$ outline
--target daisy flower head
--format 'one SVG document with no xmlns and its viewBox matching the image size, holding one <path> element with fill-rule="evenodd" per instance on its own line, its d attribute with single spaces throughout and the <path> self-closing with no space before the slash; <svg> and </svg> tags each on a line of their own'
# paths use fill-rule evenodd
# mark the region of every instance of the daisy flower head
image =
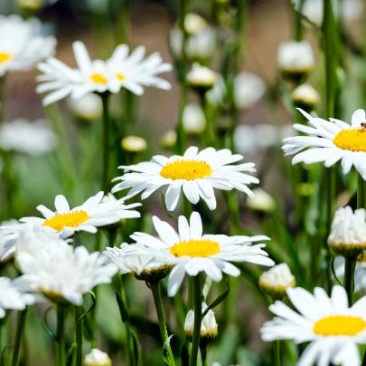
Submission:
<svg viewBox="0 0 366 366">
<path fill-rule="evenodd" d="M 357 344 L 366 344 L 366 316 L 364 311 L 366 303 L 366 297 L 363 297 L 349 308 L 347 294 L 344 288 L 340 286 L 334 286 L 330 298 L 324 289 L 315 287 L 314 295 L 301 288 L 288 288 L 287 293 L 288 297 L 296 311 L 281 301 L 277 301 L 269 307 L 270 311 L 276 315 L 274 319 L 265 323 L 261 330 L 263 340 L 270 341 L 286 339 L 292 340 L 296 343 L 310 342 L 301 356 L 297 365 L 305 366 L 334 364 L 343 366 L 354 365 L 360 365 L 360 357 Z"/>
<path fill-rule="evenodd" d="M 35 297 L 31 294 L 26 292 L 23 287 L 21 283 L 18 279 L 12 280 L 6 277 L 0 277 L 0 319 L 5 317 L 7 310 L 24 310 L 27 305 L 32 305 L 35 301 Z"/>
<path fill-rule="evenodd" d="M 366 118 L 365 111 L 361 109 L 356 110 L 353 114 L 351 124 L 332 118 L 328 121 L 321 118 L 312 116 L 299 108 L 299 111 L 309 120 L 309 126 L 305 126 L 301 124 L 294 124 L 294 129 L 306 135 L 285 138 L 283 148 L 285 155 L 294 155 L 292 162 L 294 164 L 301 162 L 308 164 L 323 162 L 326 167 L 329 167 L 341 160 L 343 174 L 348 174 L 353 165 L 365 181 L 366 179 L 366 133 L 365 124 Z"/>
<path fill-rule="evenodd" d="M 143 94 L 143 87 L 152 86 L 163 89 L 170 89 L 170 83 L 156 75 L 171 70 L 171 65 L 163 62 L 161 57 L 158 53 L 154 53 L 144 59 L 146 49 L 142 46 L 138 47 L 129 55 L 129 47 L 126 45 L 119 45 L 108 60 L 91 60 L 88 52 L 84 44 L 79 41 L 73 42 L 73 47 L 77 68 L 71 68 L 55 58 L 49 58 L 38 67 L 42 74 L 37 77 L 39 84 L 37 88 L 37 92 L 42 93 L 49 93 L 42 102 L 46 105 L 53 103 L 69 95 L 73 99 L 79 99 L 87 94 L 94 92 L 101 93 L 107 92 L 118 93 L 121 88 L 125 88 L 138 95 Z"/>
<path fill-rule="evenodd" d="M 89 198 L 81 205 L 71 208 L 66 198 L 62 195 L 57 195 L 54 202 L 56 211 L 52 211 L 43 205 L 39 205 L 37 209 L 45 218 L 33 217 L 24 217 L 19 221 L 35 225 L 48 227 L 59 233 L 62 238 L 66 238 L 71 236 L 78 231 L 85 231 L 91 233 L 96 233 L 98 227 L 114 224 L 125 218 L 136 218 L 140 217 L 140 213 L 131 209 L 141 205 L 139 203 L 124 205 L 125 198 L 117 200 L 111 200 L 103 201 L 104 193 L 100 190 L 96 195 Z"/>
<path fill-rule="evenodd" d="M 23 251 L 16 255 L 20 270 L 24 274 L 18 278 L 33 291 L 39 293 L 56 302 L 81 305 L 83 300 L 83 295 L 92 290 L 96 285 L 109 283 L 117 270 L 114 264 L 110 263 L 106 263 L 106 258 L 98 252 L 93 253 L 89 253 L 85 247 L 81 246 L 74 248 L 65 241 L 59 238 L 48 243 L 47 248 L 41 251 L 32 253 Z"/>
<path fill-rule="evenodd" d="M 20 17 L 16 15 L 12 15 L 7 17 L 0 15 L 0 77 L 4 76 L 9 71 L 17 70 L 22 71 L 30 69 L 38 62 L 43 59 L 51 56 L 54 52 L 56 41 L 53 36 L 47 36 L 43 35 L 42 26 L 39 20 L 35 18 L 24 20 Z"/>
<path fill-rule="evenodd" d="M 182 284 L 185 274 L 192 276 L 196 276 L 201 272 L 205 272 L 207 276 L 216 282 L 222 281 L 223 273 L 236 277 L 240 274 L 240 270 L 230 262 L 246 262 L 269 266 L 275 264 L 262 248 L 266 245 L 261 243 L 255 244 L 251 244 L 264 240 L 268 240 L 268 237 L 261 235 L 251 237 L 245 236 L 232 236 L 203 234 L 203 229 L 201 216 L 197 212 L 193 212 L 188 221 L 188 219 L 181 215 L 178 220 L 178 232 L 171 226 L 154 215 L 153 220 L 153 225 L 159 237 L 140 232 L 134 233 L 131 237 L 137 244 L 149 248 L 155 252 L 155 260 L 173 266 L 168 278 L 168 296 L 174 296 Z"/>
<path fill-rule="evenodd" d="M 177 206 L 182 190 L 185 197 L 193 204 L 197 204 L 200 199 L 204 200 L 210 210 L 214 210 L 217 206 L 214 189 L 229 190 L 234 188 L 251 196 L 252 192 L 247 185 L 260 183 L 258 179 L 248 174 L 255 171 L 254 163 L 248 163 L 232 164 L 244 159 L 241 154 L 233 154 L 227 149 L 216 150 L 212 146 L 199 151 L 197 147 L 189 147 L 182 156 L 174 155 L 170 157 L 155 155 L 150 162 L 144 162 L 128 166 L 120 166 L 127 172 L 122 176 L 114 179 L 122 181 L 112 188 L 112 192 L 130 188 L 127 196 L 132 196 L 142 192 L 141 198 L 145 199 L 159 189 L 164 189 L 166 206 L 169 211 L 173 211 Z"/>
</svg>

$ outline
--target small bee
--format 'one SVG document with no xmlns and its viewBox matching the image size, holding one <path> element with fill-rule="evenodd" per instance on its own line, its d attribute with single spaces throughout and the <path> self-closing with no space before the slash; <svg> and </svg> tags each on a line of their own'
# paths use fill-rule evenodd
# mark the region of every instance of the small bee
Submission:
<svg viewBox="0 0 366 366">
<path fill-rule="evenodd" d="M 366 122 L 361 122 L 360 125 L 360 130 L 365 131 L 366 131 Z"/>
</svg>

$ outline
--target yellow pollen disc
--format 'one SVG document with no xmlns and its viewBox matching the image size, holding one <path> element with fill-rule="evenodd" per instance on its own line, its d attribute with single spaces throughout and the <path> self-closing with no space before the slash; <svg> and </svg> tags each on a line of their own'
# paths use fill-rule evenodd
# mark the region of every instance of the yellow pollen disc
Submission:
<svg viewBox="0 0 366 366">
<path fill-rule="evenodd" d="M 325 336 L 354 336 L 363 331 L 366 327 L 366 322 L 362 318 L 354 316 L 348 316 L 336 315 L 334 316 L 329 316 L 321 319 L 314 323 L 313 328 L 313 332 L 318 335 Z"/>
<path fill-rule="evenodd" d="M 73 227 L 73 228 L 77 227 L 89 219 L 90 217 L 87 212 L 83 211 L 73 211 L 75 212 L 70 212 L 62 214 L 57 214 L 54 216 L 44 221 L 43 226 L 47 226 L 52 228 L 58 231 L 62 231 L 65 227 Z"/>
<path fill-rule="evenodd" d="M 200 240 L 192 240 L 180 242 L 173 245 L 170 249 L 170 253 L 176 257 L 188 256 L 193 257 L 207 257 L 211 256 L 220 252 L 220 246 L 217 242 L 205 239 Z"/>
<path fill-rule="evenodd" d="M 99 73 L 94 73 L 90 75 L 91 80 L 96 84 L 106 84 L 108 83 L 108 79 L 106 77 Z"/>
<path fill-rule="evenodd" d="M 212 174 L 213 171 L 209 164 L 203 161 L 187 160 L 180 160 L 173 162 L 169 163 L 162 168 L 160 172 L 160 175 L 165 178 L 176 180 L 180 179 L 189 180 L 193 180 L 197 179 L 204 178 Z"/>
<path fill-rule="evenodd" d="M 120 73 L 117 73 L 115 74 L 119 81 L 121 81 L 121 82 L 125 80 L 125 76 L 124 75 Z"/>
<path fill-rule="evenodd" d="M 3 63 L 7 62 L 8 61 L 12 58 L 11 54 L 4 52 L 0 52 L 0 64 Z"/>
<path fill-rule="evenodd" d="M 351 129 L 347 130 L 343 130 L 338 133 L 333 140 L 333 143 L 338 147 L 345 150 L 366 152 L 366 130 L 362 129 Z"/>
</svg>

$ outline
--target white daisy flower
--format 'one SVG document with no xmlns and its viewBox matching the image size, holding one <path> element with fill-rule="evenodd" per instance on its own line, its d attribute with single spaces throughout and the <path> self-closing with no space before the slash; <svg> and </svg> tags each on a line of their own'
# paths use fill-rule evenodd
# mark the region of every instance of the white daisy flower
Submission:
<svg viewBox="0 0 366 366">
<path fill-rule="evenodd" d="M 131 209 L 141 205 L 139 203 L 124 205 L 125 198 L 117 200 L 110 200 L 107 202 L 103 202 L 104 193 L 100 190 L 96 195 L 89 198 L 81 205 L 71 209 L 67 200 L 63 195 L 57 195 L 54 202 L 56 210 L 55 212 L 40 204 L 37 209 L 45 218 L 33 217 L 24 217 L 19 221 L 35 225 L 48 227 L 59 233 L 62 238 L 66 238 L 71 236 L 78 231 L 84 231 L 92 233 L 96 233 L 98 227 L 104 226 L 116 223 L 122 219 L 127 218 L 136 218 L 140 217 L 140 213 Z"/>
<path fill-rule="evenodd" d="M 44 120 L 39 120 L 31 123 L 25 119 L 18 119 L 8 123 L 3 124 L 0 129 L 0 147 L 5 150 L 11 150 L 37 156 L 51 151 L 55 149 L 57 142 L 55 134 L 46 125 Z"/>
<path fill-rule="evenodd" d="M 0 77 L 9 71 L 16 70 L 28 70 L 41 60 L 52 55 L 56 44 L 56 39 L 52 36 L 43 36 L 42 31 L 41 22 L 37 19 L 24 20 L 20 17 L 16 15 L 7 16 L 0 16 Z"/>
<path fill-rule="evenodd" d="M 266 341 L 286 339 L 292 340 L 296 343 L 310 342 L 297 364 L 298 366 L 324 365 L 334 364 L 343 366 L 354 365 L 360 365 L 360 357 L 357 344 L 366 344 L 366 317 L 365 313 L 366 297 L 363 297 L 349 308 L 347 294 L 344 288 L 340 286 L 334 286 L 330 298 L 322 288 L 315 288 L 314 295 L 301 288 L 288 288 L 287 293 L 289 299 L 297 311 L 293 310 L 281 301 L 277 301 L 268 308 L 277 316 L 274 320 L 266 322 L 261 330 L 262 338 Z"/>
<path fill-rule="evenodd" d="M 246 185 L 251 184 L 257 184 L 260 180 L 243 172 L 255 172 L 254 163 L 243 163 L 236 165 L 232 164 L 243 159 L 241 154 L 233 154 L 227 149 L 217 150 L 211 147 L 199 151 L 197 147 L 189 147 L 182 156 L 174 155 L 170 157 L 155 155 L 150 162 L 143 162 L 135 165 L 119 167 L 128 172 L 122 176 L 114 179 L 122 181 L 112 188 L 112 193 L 127 188 L 131 188 L 128 194 L 132 196 L 142 192 L 141 198 L 145 199 L 158 189 L 165 187 L 165 202 L 168 210 L 173 211 L 178 203 L 181 191 L 192 204 L 197 204 L 201 197 L 212 211 L 216 208 L 216 200 L 213 188 L 224 190 L 230 190 L 234 188 L 251 196 L 252 192 Z"/>
<path fill-rule="evenodd" d="M 0 226 L 0 262 L 5 262 L 12 258 L 16 250 L 16 243 L 20 233 L 26 224 L 19 223 L 16 219 L 3 222 Z"/>
<path fill-rule="evenodd" d="M 40 64 L 39 69 L 42 73 L 37 79 L 40 84 L 37 88 L 37 92 L 42 93 L 50 93 L 44 98 L 43 103 L 47 105 L 57 101 L 69 95 L 74 99 L 78 99 L 89 93 L 94 92 L 102 93 L 108 91 L 114 93 L 118 93 L 121 88 L 125 88 L 136 94 L 142 95 L 144 86 L 153 86 L 163 89 L 169 89 L 171 84 L 156 75 L 171 70 L 171 65 L 163 62 L 159 54 L 155 53 L 144 59 L 145 49 L 143 46 L 138 47 L 128 56 L 129 49 L 127 45 L 119 45 L 108 60 L 91 60 L 85 45 L 81 41 L 73 42 L 73 49 L 78 68 L 74 70 L 55 58 L 51 58 Z"/>
<path fill-rule="evenodd" d="M 12 280 L 6 277 L 0 277 L 0 319 L 5 317 L 6 314 L 6 310 L 24 310 L 27 305 L 32 305 L 35 301 L 35 297 L 31 294 L 27 293 L 23 288 L 20 281 L 18 279 Z"/>
<path fill-rule="evenodd" d="M 113 263 L 105 264 L 106 258 L 97 252 L 89 254 L 85 247 L 81 246 L 74 248 L 62 239 L 58 238 L 48 242 L 44 250 L 33 253 L 22 251 L 16 255 L 20 270 L 24 274 L 18 278 L 25 284 L 28 284 L 29 288 L 57 302 L 63 302 L 81 305 L 83 300 L 83 295 L 90 291 L 98 284 L 110 283 L 111 279 L 118 270 Z"/>
<path fill-rule="evenodd" d="M 276 265 L 271 268 L 267 271 L 263 272 L 259 279 L 259 285 L 263 290 L 267 292 L 271 295 L 276 296 L 283 295 L 289 287 L 294 287 L 296 283 L 295 278 L 291 272 L 290 269 L 286 263 L 282 263 L 277 265 Z"/>
<path fill-rule="evenodd" d="M 293 127 L 298 131 L 309 136 L 297 136 L 284 139 L 283 149 L 286 155 L 295 155 L 291 163 L 295 164 L 301 162 L 308 164 L 320 162 L 324 162 L 325 167 L 329 167 L 341 160 L 343 174 L 348 174 L 352 166 L 358 171 L 364 180 L 366 180 L 366 146 L 365 142 L 366 132 L 364 125 L 366 119 L 365 110 L 359 109 L 353 113 L 351 125 L 343 121 L 331 118 L 330 122 L 318 117 L 314 117 L 299 108 L 299 110 L 308 120 L 310 126 L 305 126 L 301 124 L 295 124 Z"/>
<path fill-rule="evenodd" d="M 154 226 L 159 238 L 140 232 L 135 233 L 130 237 L 136 241 L 136 245 L 142 245 L 155 251 L 155 260 L 168 265 L 173 265 L 168 281 L 168 296 L 174 296 L 180 287 L 186 273 L 190 276 L 195 276 L 204 271 L 212 280 L 217 282 L 221 281 L 224 273 L 233 276 L 239 276 L 240 270 L 229 262 L 247 262 L 269 266 L 275 264 L 268 256 L 266 252 L 262 248 L 266 245 L 261 243 L 253 245 L 251 243 L 269 239 L 268 237 L 261 235 L 251 237 L 245 236 L 232 236 L 203 234 L 202 220 L 200 216 L 197 212 L 193 212 L 188 222 L 184 216 L 180 216 L 178 222 L 178 232 L 167 223 L 154 216 L 153 221 Z"/>
</svg>

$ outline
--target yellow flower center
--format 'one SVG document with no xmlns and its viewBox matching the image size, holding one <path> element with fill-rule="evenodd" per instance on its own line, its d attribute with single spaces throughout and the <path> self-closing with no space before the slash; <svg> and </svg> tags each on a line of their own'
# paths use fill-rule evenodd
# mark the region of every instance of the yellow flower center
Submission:
<svg viewBox="0 0 366 366">
<path fill-rule="evenodd" d="M 361 332 L 366 328 L 366 324 L 365 320 L 359 317 L 354 316 L 338 315 L 334 315 L 323 318 L 314 323 L 313 328 L 313 332 L 318 335 L 325 336 L 352 336 L 356 335 Z"/>
<path fill-rule="evenodd" d="M 204 178 L 212 174 L 213 171 L 209 164 L 203 161 L 187 160 L 181 160 L 169 163 L 161 169 L 160 174 L 162 177 L 171 179 L 176 180 L 181 179 L 188 180 L 192 180 Z"/>
<path fill-rule="evenodd" d="M 188 256 L 193 257 L 208 257 L 218 253 L 221 251 L 219 243 L 206 239 L 200 239 L 196 240 L 192 240 L 184 241 L 173 245 L 170 249 L 170 253 L 176 257 Z"/>
<path fill-rule="evenodd" d="M 12 56 L 11 54 L 4 52 L 0 52 L 0 64 L 2 63 L 9 62 L 7 61 L 11 60 Z"/>
<path fill-rule="evenodd" d="M 90 75 L 90 79 L 96 84 L 104 84 L 104 85 L 108 83 L 108 79 L 103 75 L 100 73 L 94 73 Z"/>
<path fill-rule="evenodd" d="M 58 231 L 62 231 L 65 227 L 73 227 L 73 228 L 77 227 L 89 219 L 90 217 L 87 212 L 83 211 L 72 211 L 74 212 L 70 212 L 62 214 L 57 214 L 54 216 L 44 221 L 43 226 L 47 226 L 52 228 Z"/>
<path fill-rule="evenodd" d="M 124 77 L 126 76 L 120 73 L 117 73 L 115 74 L 119 81 L 123 82 L 126 78 Z"/>
<path fill-rule="evenodd" d="M 345 150 L 366 152 L 366 130 L 359 128 L 361 129 L 356 129 L 342 130 L 337 134 L 333 140 L 333 143 L 338 147 Z"/>
</svg>

